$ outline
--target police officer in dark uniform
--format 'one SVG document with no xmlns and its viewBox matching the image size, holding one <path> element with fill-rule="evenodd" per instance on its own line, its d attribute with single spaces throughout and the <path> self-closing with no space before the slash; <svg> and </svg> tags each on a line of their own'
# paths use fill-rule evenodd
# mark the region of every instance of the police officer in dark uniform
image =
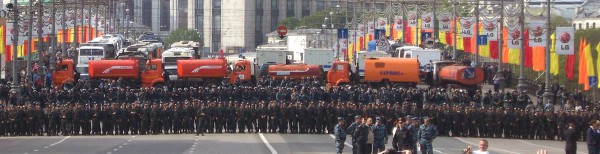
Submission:
<svg viewBox="0 0 600 154">
<path fill-rule="evenodd" d="M 205 119 L 206 113 L 204 113 L 208 110 L 204 103 L 200 103 L 200 107 L 197 111 L 196 116 L 197 123 L 196 130 L 196 136 L 199 136 L 197 135 L 202 134 L 203 137 L 204 135 L 205 127 L 206 123 Z"/>
</svg>

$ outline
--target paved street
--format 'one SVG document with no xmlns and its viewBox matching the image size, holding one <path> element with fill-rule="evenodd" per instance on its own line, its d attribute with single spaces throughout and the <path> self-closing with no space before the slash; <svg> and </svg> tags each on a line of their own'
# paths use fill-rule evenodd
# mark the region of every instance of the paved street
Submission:
<svg viewBox="0 0 600 154">
<path fill-rule="evenodd" d="M 0 153 L 20 154 L 25 153 L 46 153 L 75 154 L 87 153 L 116 154 L 120 153 L 129 154 L 135 153 L 154 154 L 179 153 L 187 154 L 192 153 L 219 153 L 230 154 L 237 153 L 260 154 L 277 153 L 281 154 L 294 153 L 304 153 L 308 154 L 327 153 L 334 153 L 335 151 L 333 140 L 333 136 L 329 135 L 268 134 L 209 134 L 197 137 L 190 134 L 185 134 L 181 135 L 155 135 L 133 136 L 71 136 L 67 137 L 63 136 L 51 137 L 10 137 L 0 138 Z M 494 139 L 489 139 L 490 143 L 490 149 L 493 153 L 514 154 L 520 153 L 525 154 L 532 154 L 541 149 L 545 149 L 550 153 L 563 153 L 564 142 L 555 141 Z M 467 138 L 439 137 L 434 142 L 435 153 L 448 154 L 457 154 L 469 144 L 473 145 L 476 150 L 479 138 Z M 583 141 L 578 144 L 578 153 L 586 153 L 587 147 Z M 351 153 L 350 142 L 349 140 L 344 152 Z M 391 147 L 389 143 L 386 147 Z"/>
</svg>

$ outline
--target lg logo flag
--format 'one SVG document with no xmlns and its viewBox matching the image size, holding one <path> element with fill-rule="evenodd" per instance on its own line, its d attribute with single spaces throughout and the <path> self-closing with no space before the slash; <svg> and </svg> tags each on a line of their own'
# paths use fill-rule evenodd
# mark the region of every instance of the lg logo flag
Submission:
<svg viewBox="0 0 600 154">
<path fill-rule="evenodd" d="M 573 55 L 574 53 L 574 33 L 575 31 L 573 27 L 557 27 L 556 30 L 556 44 L 555 49 L 556 47 L 556 53 L 560 55 Z"/>
</svg>

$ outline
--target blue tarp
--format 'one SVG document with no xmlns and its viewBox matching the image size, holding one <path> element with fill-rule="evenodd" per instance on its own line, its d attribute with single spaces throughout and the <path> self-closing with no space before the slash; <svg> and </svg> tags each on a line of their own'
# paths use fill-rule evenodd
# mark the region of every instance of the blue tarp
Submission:
<svg viewBox="0 0 600 154">
<path fill-rule="evenodd" d="M 376 42 L 374 39 L 373 41 L 369 41 L 368 43 L 368 47 L 367 51 L 369 52 L 376 51 Z"/>
</svg>

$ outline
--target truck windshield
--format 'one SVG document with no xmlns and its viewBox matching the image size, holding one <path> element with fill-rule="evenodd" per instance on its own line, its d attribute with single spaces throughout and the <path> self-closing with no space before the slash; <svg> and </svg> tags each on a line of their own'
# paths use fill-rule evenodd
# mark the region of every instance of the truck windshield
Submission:
<svg viewBox="0 0 600 154">
<path fill-rule="evenodd" d="M 189 57 L 164 57 L 164 61 L 162 62 L 167 63 L 174 63 L 178 61 L 176 60 L 186 60 L 191 58 Z"/>
<path fill-rule="evenodd" d="M 79 57 L 80 56 L 104 56 L 104 51 L 101 49 L 80 49 Z"/>
<path fill-rule="evenodd" d="M 169 75 L 177 75 L 177 69 L 166 69 L 165 71 L 169 73 Z"/>
<path fill-rule="evenodd" d="M 81 74 L 89 74 L 88 69 L 88 67 L 77 67 L 77 72 L 79 72 Z"/>
</svg>

